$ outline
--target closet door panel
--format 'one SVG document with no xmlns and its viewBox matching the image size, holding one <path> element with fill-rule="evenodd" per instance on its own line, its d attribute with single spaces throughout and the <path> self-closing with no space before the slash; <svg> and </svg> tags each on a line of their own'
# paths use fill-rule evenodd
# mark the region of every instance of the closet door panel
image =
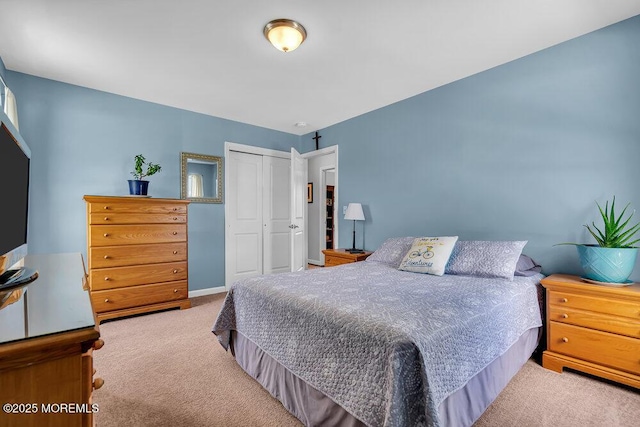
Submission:
<svg viewBox="0 0 640 427">
<path fill-rule="evenodd" d="M 229 213 L 227 220 L 227 229 L 228 249 L 226 255 L 226 281 L 228 285 L 238 280 L 263 274 L 263 205 L 262 201 L 263 195 L 262 180 L 263 182 L 262 156 L 237 152 L 231 152 L 227 161 L 230 175 L 229 190 L 226 196 Z"/>
<path fill-rule="evenodd" d="M 282 158 L 263 156 L 263 186 L 264 190 L 263 199 L 264 245 L 264 274 L 287 272 L 291 271 L 290 264 L 290 235 L 291 231 L 290 208 L 290 160 Z"/>
</svg>

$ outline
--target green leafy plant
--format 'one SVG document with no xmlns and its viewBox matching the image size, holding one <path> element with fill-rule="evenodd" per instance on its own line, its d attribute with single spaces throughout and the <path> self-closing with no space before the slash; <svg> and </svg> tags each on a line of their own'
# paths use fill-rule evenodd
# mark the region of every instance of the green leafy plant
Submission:
<svg viewBox="0 0 640 427">
<path fill-rule="evenodd" d="M 595 239 L 600 247 L 611 248 L 633 248 L 636 243 L 640 242 L 640 239 L 630 241 L 637 232 L 640 231 L 640 222 L 631 227 L 627 227 L 635 211 L 631 213 L 627 219 L 623 222 L 623 218 L 630 204 L 627 204 L 619 216 L 615 215 L 615 195 L 610 208 L 607 200 L 604 210 L 596 201 L 596 203 L 604 223 L 603 231 L 595 225 L 593 221 L 591 225 L 585 224 L 584 226 Z M 571 245 L 581 245 L 576 243 L 560 243 Z"/>
<path fill-rule="evenodd" d="M 134 171 L 130 173 L 133 175 L 136 180 L 142 180 L 142 178 L 153 175 L 161 170 L 161 165 L 152 163 L 151 162 L 147 163 L 145 157 L 140 154 L 135 156 L 134 160 L 135 162 L 134 167 Z M 143 169 L 146 164 L 146 170 Z"/>
</svg>

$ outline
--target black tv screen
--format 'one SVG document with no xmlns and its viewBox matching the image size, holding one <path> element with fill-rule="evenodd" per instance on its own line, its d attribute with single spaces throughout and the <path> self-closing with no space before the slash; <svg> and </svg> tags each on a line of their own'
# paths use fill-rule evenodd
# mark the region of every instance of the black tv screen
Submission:
<svg viewBox="0 0 640 427">
<path fill-rule="evenodd" d="M 20 147 L 6 126 L 3 123 L 0 127 L 0 185 L 2 189 L 2 219 L 0 223 L 0 256 L 27 243 L 27 221 L 28 205 L 29 171 L 30 159 Z"/>
</svg>

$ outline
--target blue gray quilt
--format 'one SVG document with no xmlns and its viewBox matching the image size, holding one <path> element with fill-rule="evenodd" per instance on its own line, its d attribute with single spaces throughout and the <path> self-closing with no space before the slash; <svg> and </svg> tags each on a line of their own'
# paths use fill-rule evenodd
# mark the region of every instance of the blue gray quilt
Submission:
<svg viewBox="0 0 640 427">
<path fill-rule="evenodd" d="M 509 348 L 528 329 L 541 326 L 537 287 L 542 275 L 515 277 L 513 281 L 453 275 L 436 276 L 402 271 L 377 262 L 361 262 L 334 267 L 314 269 L 302 272 L 260 276 L 235 283 L 228 293 L 213 329 L 223 347 L 228 348 L 231 329 L 239 331 L 293 373 L 328 396 L 368 426 L 441 426 L 437 408 L 442 401 Z"/>
</svg>

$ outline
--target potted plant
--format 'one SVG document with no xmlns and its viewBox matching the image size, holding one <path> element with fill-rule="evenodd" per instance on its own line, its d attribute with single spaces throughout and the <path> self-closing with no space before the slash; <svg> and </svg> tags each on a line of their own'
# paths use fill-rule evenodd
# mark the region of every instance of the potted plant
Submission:
<svg viewBox="0 0 640 427">
<path fill-rule="evenodd" d="M 148 163 L 143 155 L 140 154 L 135 156 L 134 171 L 130 173 L 134 176 L 134 180 L 128 180 L 130 193 L 132 195 L 146 196 L 147 194 L 149 181 L 142 179 L 146 177 L 153 175 L 161 170 L 161 166 L 150 162 Z"/>
<path fill-rule="evenodd" d="M 584 225 L 595 239 L 597 244 L 562 243 L 576 246 L 582 268 L 585 274 L 585 278 L 599 282 L 614 283 L 629 283 L 628 279 L 634 268 L 638 252 L 638 248 L 634 246 L 640 239 L 632 240 L 633 236 L 640 230 L 640 223 L 629 226 L 633 211 L 625 221 L 622 220 L 629 205 L 628 203 L 618 217 L 615 213 L 615 195 L 610 210 L 607 201 L 604 210 L 596 203 L 604 223 L 602 231 L 593 221 L 591 225 Z"/>
</svg>

